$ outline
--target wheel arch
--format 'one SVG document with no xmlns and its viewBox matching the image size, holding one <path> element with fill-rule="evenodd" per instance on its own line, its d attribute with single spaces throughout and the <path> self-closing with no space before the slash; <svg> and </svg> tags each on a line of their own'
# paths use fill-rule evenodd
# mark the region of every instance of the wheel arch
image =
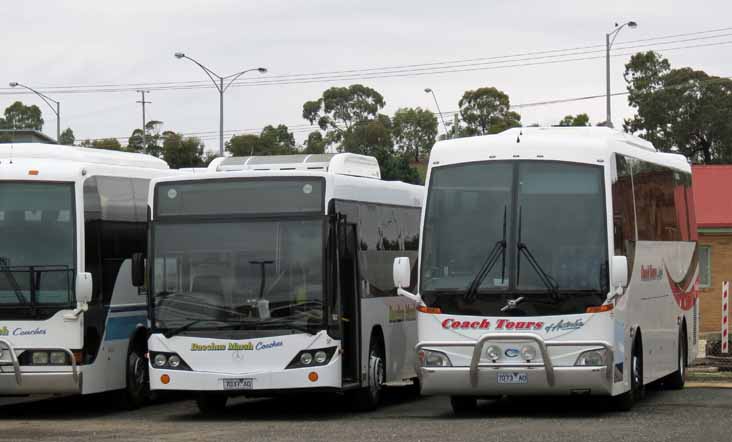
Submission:
<svg viewBox="0 0 732 442">
<path fill-rule="evenodd" d="M 128 347 L 128 353 L 134 352 L 138 354 L 139 356 L 144 357 L 147 352 L 147 343 L 149 335 L 149 330 L 145 327 L 140 325 L 133 331 L 130 337 Z"/>
</svg>

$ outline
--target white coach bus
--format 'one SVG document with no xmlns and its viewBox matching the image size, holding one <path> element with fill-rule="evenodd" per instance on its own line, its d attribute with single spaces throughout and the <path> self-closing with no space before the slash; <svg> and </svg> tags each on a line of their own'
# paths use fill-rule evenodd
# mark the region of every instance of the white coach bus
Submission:
<svg viewBox="0 0 732 442">
<path fill-rule="evenodd" d="M 146 155 L 64 146 L 32 143 L 28 144 L 0 144 L 0 395 L 26 396 L 52 394 L 84 394 L 126 389 L 131 405 L 139 405 L 145 397 L 147 389 L 144 353 L 146 334 L 146 298 L 130 282 L 130 259 L 133 253 L 146 250 L 147 195 L 150 178 L 172 173 L 164 161 Z"/>
<path fill-rule="evenodd" d="M 392 276 L 392 260 L 405 254 L 416 260 L 423 187 L 380 180 L 379 166 L 374 158 L 350 154 L 327 154 L 259 157 L 234 157 L 217 160 L 211 164 L 212 173 L 152 180 L 150 191 L 152 218 L 148 270 L 152 330 L 149 343 L 151 389 L 194 391 L 202 413 L 222 409 L 231 395 L 262 396 L 311 391 L 352 393 L 355 405 L 368 409 L 377 405 L 382 385 L 416 378 L 413 349 L 416 342 L 416 311 L 413 303 L 397 295 Z M 134 284 L 143 284 L 142 259 L 135 259 Z"/>
<path fill-rule="evenodd" d="M 696 353 L 697 335 L 698 258 L 690 166 L 682 155 L 657 152 L 647 141 L 605 128 L 515 128 L 500 134 L 438 142 L 432 150 L 427 178 L 429 184 L 423 218 L 418 293 L 400 289 L 399 293 L 418 302 L 418 370 L 423 394 L 450 395 L 455 413 L 475 408 L 477 398 L 507 395 L 559 395 L 582 394 L 610 396 L 617 409 L 629 409 L 648 383 L 660 380 L 670 389 L 684 386 L 685 368 Z M 399 259 L 394 262 L 395 284 L 406 288 L 410 280 L 409 259 Z"/>
</svg>

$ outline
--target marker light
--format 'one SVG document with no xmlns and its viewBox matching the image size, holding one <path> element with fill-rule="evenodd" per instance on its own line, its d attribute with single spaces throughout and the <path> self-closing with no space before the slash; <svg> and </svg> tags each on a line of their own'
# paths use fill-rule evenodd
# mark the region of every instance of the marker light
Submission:
<svg viewBox="0 0 732 442">
<path fill-rule="evenodd" d="M 316 382 L 319 378 L 317 372 L 310 372 L 308 375 L 308 379 L 312 382 Z"/>
<path fill-rule="evenodd" d="M 440 308 L 423 306 L 418 306 L 417 309 L 420 312 L 428 314 L 440 314 L 442 313 Z"/>
<path fill-rule="evenodd" d="M 160 378 L 162 384 L 166 385 L 170 383 L 170 376 L 167 374 L 163 374 Z"/>
<path fill-rule="evenodd" d="M 29 170 L 28 173 L 28 175 L 35 176 L 39 175 L 39 171 L 37 170 Z"/>
<path fill-rule="evenodd" d="M 597 313 L 606 312 L 612 310 L 614 306 L 611 302 L 610 304 L 606 304 L 598 306 L 590 306 L 586 308 L 586 313 Z"/>
<path fill-rule="evenodd" d="M 486 348 L 486 349 L 485 353 L 487 357 L 495 362 L 501 358 L 501 348 L 495 345 L 491 345 Z"/>
<path fill-rule="evenodd" d="M 535 347 L 528 345 L 522 347 L 520 351 L 522 359 L 528 361 L 530 361 L 536 359 L 537 353 Z"/>
</svg>

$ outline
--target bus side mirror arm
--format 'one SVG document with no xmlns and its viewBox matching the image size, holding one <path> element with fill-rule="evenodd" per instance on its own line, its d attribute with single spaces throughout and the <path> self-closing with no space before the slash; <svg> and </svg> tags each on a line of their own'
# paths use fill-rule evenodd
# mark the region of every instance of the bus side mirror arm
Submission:
<svg viewBox="0 0 732 442">
<path fill-rule="evenodd" d="M 88 303 L 91 302 L 93 294 L 93 281 L 92 274 L 88 272 L 81 272 L 76 275 L 75 284 L 75 291 L 77 306 L 73 311 L 64 315 L 64 320 L 71 321 L 76 320 L 84 312 L 88 311 Z"/>
<path fill-rule="evenodd" d="M 628 284 L 628 262 L 626 256 L 613 256 L 611 264 L 611 290 L 607 300 L 609 301 L 624 293 L 624 289 Z"/>
<path fill-rule="evenodd" d="M 411 283 L 411 267 L 409 257 L 399 257 L 394 259 L 393 270 L 393 274 L 394 284 L 397 288 L 397 294 L 401 296 L 405 297 L 418 304 L 422 303 L 421 297 L 417 294 L 410 293 L 402 287 L 409 287 Z"/>
<path fill-rule="evenodd" d="M 405 290 L 401 288 L 397 288 L 397 294 L 406 298 L 409 299 L 417 304 L 421 305 L 422 303 L 421 296 L 417 294 L 414 294 Z"/>
</svg>

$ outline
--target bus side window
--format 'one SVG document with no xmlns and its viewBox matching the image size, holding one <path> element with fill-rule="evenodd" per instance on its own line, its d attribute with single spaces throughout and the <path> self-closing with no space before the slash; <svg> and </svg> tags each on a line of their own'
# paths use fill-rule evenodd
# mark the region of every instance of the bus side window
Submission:
<svg viewBox="0 0 732 442">
<path fill-rule="evenodd" d="M 633 267 L 633 262 L 635 250 L 636 236 L 636 229 L 633 192 L 633 186 L 631 169 L 629 161 L 624 157 L 620 155 L 616 155 L 616 169 L 617 173 L 612 182 L 613 222 L 614 248 L 614 254 L 627 257 L 629 269 L 628 270 L 629 280 Z"/>
</svg>

